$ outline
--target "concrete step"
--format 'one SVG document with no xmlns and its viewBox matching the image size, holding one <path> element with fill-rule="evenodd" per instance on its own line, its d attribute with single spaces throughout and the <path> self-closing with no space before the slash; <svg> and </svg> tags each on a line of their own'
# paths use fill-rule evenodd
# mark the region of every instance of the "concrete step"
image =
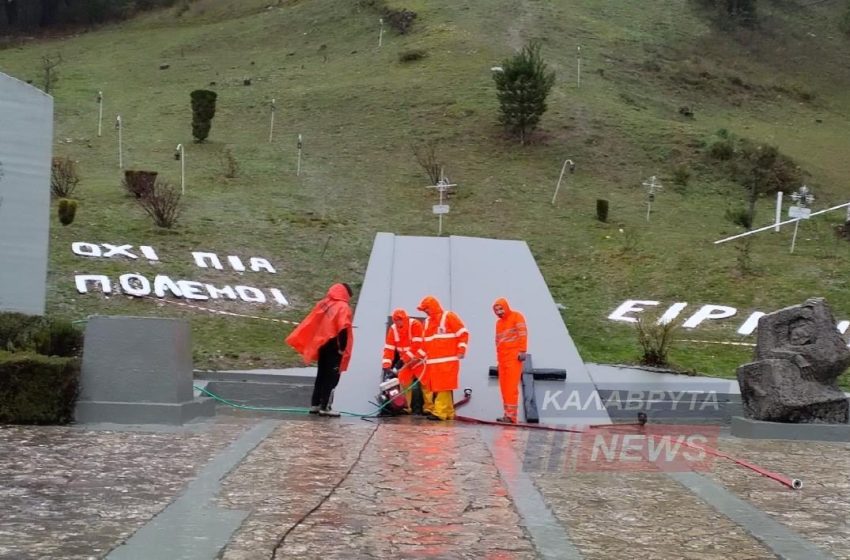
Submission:
<svg viewBox="0 0 850 560">
<path fill-rule="evenodd" d="M 245 406 L 269 408 L 288 407 L 309 407 L 315 378 L 315 370 L 308 372 L 293 370 L 270 371 L 253 372 L 237 371 L 230 372 L 220 371 L 196 371 L 194 375 L 196 385 L 226 400 Z M 219 402 L 218 407 L 228 406 Z"/>
</svg>

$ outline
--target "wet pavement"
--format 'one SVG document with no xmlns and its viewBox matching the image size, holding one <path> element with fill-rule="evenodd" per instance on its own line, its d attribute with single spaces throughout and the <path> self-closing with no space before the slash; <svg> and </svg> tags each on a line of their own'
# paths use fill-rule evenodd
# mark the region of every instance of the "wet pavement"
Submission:
<svg viewBox="0 0 850 560">
<path fill-rule="evenodd" d="M 448 425 L 409 418 L 379 422 L 301 417 L 273 422 L 246 415 L 220 415 L 209 422 L 171 430 L 94 427 L 0 427 L 0 559 L 101 558 L 164 517 L 163 510 L 185 498 L 187 486 L 204 485 L 210 466 L 263 421 L 270 426 L 257 445 L 250 444 L 213 486 L 214 510 L 243 512 L 231 535 L 217 535 L 225 544 L 216 556 L 225 559 L 286 558 L 423 558 L 446 559 L 621 558 L 727 560 L 777 558 L 777 539 L 795 539 L 828 558 L 850 559 L 850 445 L 775 441 L 747 441 L 723 436 L 716 445 L 721 450 L 774 471 L 802 479 L 805 487 L 797 492 L 721 458 L 713 462 L 698 475 L 731 500 L 739 499 L 788 531 L 763 531 L 707 503 L 687 485 L 663 470 L 603 469 L 581 464 L 576 440 L 556 434 L 455 423 Z M 150 550 L 148 558 L 191 558 L 198 550 Z M 554 448 L 568 450 L 564 458 L 552 452 Z"/>
</svg>

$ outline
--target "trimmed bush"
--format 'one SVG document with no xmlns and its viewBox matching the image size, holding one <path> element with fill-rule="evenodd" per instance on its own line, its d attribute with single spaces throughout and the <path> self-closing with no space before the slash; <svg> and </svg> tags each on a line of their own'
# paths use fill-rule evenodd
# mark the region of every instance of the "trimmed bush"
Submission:
<svg viewBox="0 0 850 560">
<path fill-rule="evenodd" d="M 30 353 L 22 353 L 14 354 L 0 351 L 0 423 L 25 424 L 64 424 L 73 420 L 74 409 L 79 390 L 80 368 L 81 363 L 79 358 L 48 357 Z"/>
<path fill-rule="evenodd" d="M 609 205 L 609 201 L 604 199 L 597 199 L 596 204 L 596 211 L 597 219 L 602 222 L 607 222 L 608 217 Z"/>
<path fill-rule="evenodd" d="M 60 222 L 65 226 L 70 225 L 74 221 L 78 203 L 76 200 L 63 198 L 59 201 L 58 208 L 58 214 Z"/>
<path fill-rule="evenodd" d="M 215 115 L 217 94 L 215 92 L 207 90 L 196 90 L 190 93 L 193 117 L 192 120 L 192 132 L 193 136 L 198 143 L 204 142 L 209 135 L 211 127 L 211 122 Z"/>
<path fill-rule="evenodd" d="M 18 313 L 0 313 L 0 351 L 19 352 L 36 352 L 44 355 L 66 357 L 74 357 L 80 355 L 83 343 L 83 333 L 66 320 L 49 318 Z"/>
</svg>

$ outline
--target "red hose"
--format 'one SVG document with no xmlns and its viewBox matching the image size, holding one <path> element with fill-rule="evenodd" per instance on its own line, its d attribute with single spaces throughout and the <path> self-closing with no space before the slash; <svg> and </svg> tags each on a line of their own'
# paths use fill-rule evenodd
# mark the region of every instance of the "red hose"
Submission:
<svg viewBox="0 0 850 560">
<path fill-rule="evenodd" d="M 788 477 L 762 468 L 756 465 L 743 460 L 738 459 L 718 450 L 709 447 L 692 444 L 683 440 L 683 444 L 694 449 L 701 450 L 712 455 L 730 460 L 741 466 L 751 469 L 761 475 L 772 479 L 792 489 L 802 489 L 802 481 L 798 479 L 793 479 Z"/>
<path fill-rule="evenodd" d="M 537 424 L 519 423 L 502 423 L 494 421 L 489 421 L 463 416 L 455 416 L 454 420 L 469 423 L 498 426 L 508 428 L 522 428 L 561 432 L 580 433 L 584 433 L 586 431 L 567 428 L 562 428 Z"/>
</svg>

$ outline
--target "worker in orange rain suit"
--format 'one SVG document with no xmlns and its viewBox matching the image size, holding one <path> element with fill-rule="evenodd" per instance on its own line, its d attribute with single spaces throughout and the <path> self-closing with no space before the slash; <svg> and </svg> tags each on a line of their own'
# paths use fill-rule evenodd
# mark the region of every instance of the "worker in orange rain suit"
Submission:
<svg viewBox="0 0 850 560">
<path fill-rule="evenodd" d="M 427 417 L 432 420 L 448 420 L 454 418 L 453 390 L 457 389 L 460 365 L 459 361 L 465 357 L 468 345 L 469 333 L 458 315 L 450 311 L 444 311 L 438 300 L 432 296 L 425 296 L 417 308 L 428 315 L 425 322 L 423 349 L 426 355 L 426 372 L 429 388 L 433 393 L 433 413 Z"/>
<path fill-rule="evenodd" d="M 410 412 L 412 396 L 411 388 L 414 378 L 419 379 L 423 374 L 425 353 L 421 348 L 423 340 L 423 326 L 421 322 L 408 316 L 407 311 L 399 308 L 392 311 L 392 319 L 393 323 L 387 330 L 383 354 L 382 367 L 385 374 L 393 366 L 396 352 L 404 367 L 398 371 L 399 384 L 405 393 L 408 414 Z M 430 412 L 430 407 L 426 412 Z"/>
<path fill-rule="evenodd" d="M 317 374 L 312 397 L 310 413 L 338 417 L 340 412 L 331 409 L 332 395 L 339 381 L 341 373 L 347 371 L 353 346 L 352 311 L 349 303 L 352 291 L 348 284 L 338 283 L 330 287 L 325 298 L 319 301 L 308 316 L 298 325 L 286 339 L 286 343 L 300 353 L 307 364 L 318 360 Z"/>
<path fill-rule="evenodd" d="M 511 309 L 508 302 L 505 298 L 499 298 L 494 302 L 493 307 L 494 312 L 498 318 L 495 327 L 495 339 L 498 369 L 498 375 L 504 410 L 504 416 L 496 420 L 502 423 L 517 423 L 519 386 L 527 350 L 527 331 L 526 320 L 522 313 Z"/>
</svg>

